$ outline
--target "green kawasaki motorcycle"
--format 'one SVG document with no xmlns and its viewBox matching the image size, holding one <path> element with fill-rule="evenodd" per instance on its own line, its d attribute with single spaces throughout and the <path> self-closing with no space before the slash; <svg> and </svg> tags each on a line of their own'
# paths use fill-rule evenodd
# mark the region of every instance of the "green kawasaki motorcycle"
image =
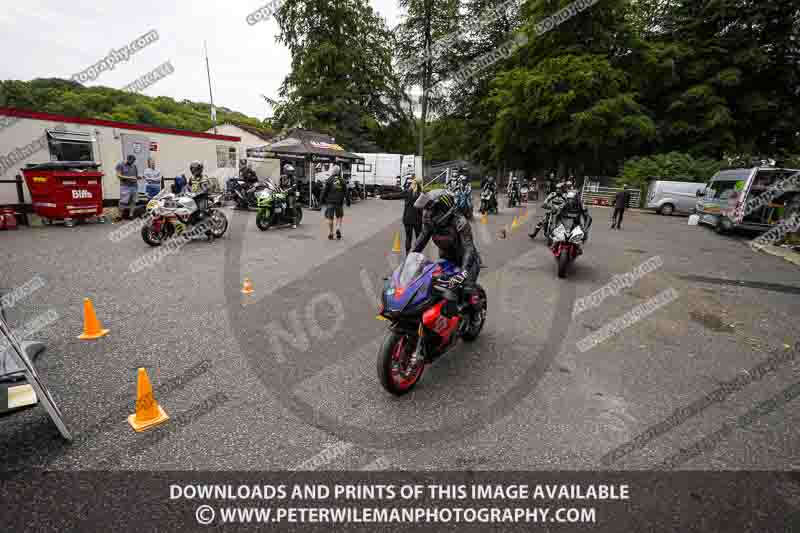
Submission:
<svg viewBox="0 0 800 533">
<path fill-rule="evenodd" d="M 299 193 L 295 190 L 286 190 L 279 187 L 271 182 L 267 182 L 266 187 L 260 190 L 255 193 L 257 205 L 256 225 L 260 230 L 265 231 L 274 225 L 300 224 L 303 214 L 301 206 L 299 204 Z M 289 201 L 290 195 L 294 195 L 294 209 L 289 209 Z"/>
</svg>

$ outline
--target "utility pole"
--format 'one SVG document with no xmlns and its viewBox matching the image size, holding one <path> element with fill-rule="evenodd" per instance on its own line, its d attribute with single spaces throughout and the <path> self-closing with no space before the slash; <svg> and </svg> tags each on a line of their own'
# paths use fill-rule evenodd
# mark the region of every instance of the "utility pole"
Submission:
<svg viewBox="0 0 800 533">
<path fill-rule="evenodd" d="M 210 69 L 206 41 L 204 41 L 205 56 L 207 69 L 208 82 L 210 98 L 211 106 L 211 116 L 213 129 L 215 134 L 219 133 L 217 130 L 216 117 L 216 111 L 214 106 L 213 97 L 210 74 Z"/>
</svg>

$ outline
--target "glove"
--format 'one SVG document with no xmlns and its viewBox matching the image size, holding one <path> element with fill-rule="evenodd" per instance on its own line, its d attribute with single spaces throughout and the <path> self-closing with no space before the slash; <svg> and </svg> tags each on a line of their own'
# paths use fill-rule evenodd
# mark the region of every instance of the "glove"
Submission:
<svg viewBox="0 0 800 533">
<path fill-rule="evenodd" d="M 448 285 L 450 289 L 454 289 L 463 284 L 466 279 L 466 272 L 462 271 L 452 276 L 448 281 Z"/>
</svg>

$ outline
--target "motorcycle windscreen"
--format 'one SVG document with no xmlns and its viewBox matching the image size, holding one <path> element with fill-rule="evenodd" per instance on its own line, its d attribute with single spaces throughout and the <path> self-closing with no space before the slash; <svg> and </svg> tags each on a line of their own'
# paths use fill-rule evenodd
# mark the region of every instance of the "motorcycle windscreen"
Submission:
<svg viewBox="0 0 800 533">
<path fill-rule="evenodd" d="M 409 253 L 405 261 L 400 270 L 397 282 L 399 287 L 406 287 L 417 278 L 421 275 L 426 264 L 426 259 L 424 255 L 420 253 Z"/>
</svg>

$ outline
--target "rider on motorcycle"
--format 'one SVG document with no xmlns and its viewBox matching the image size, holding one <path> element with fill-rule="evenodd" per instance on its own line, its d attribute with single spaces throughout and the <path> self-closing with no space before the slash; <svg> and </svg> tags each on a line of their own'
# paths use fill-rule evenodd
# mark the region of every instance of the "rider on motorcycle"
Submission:
<svg viewBox="0 0 800 533">
<path fill-rule="evenodd" d="M 292 164 L 286 163 L 283 168 L 283 173 L 280 180 L 281 187 L 287 193 L 287 205 L 293 218 L 293 228 L 297 227 L 296 220 L 297 216 L 295 207 L 296 199 L 297 185 L 295 175 L 295 169 Z"/>
<path fill-rule="evenodd" d="M 489 209 L 496 208 L 497 200 L 497 185 L 494 177 L 489 175 L 484 181 L 482 188 L 482 193 L 489 192 L 491 196 L 490 204 L 488 207 Z"/>
<path fill-rule="evenodd" d="M 566 187 L 568 189 L 564 197 L 565 200 L 561 208 L 560 212 L 577 218 L 579 225 L 583 228 L 584 232 L 583 240 L 584 244 L 588 240 L 589 232 L 592 222 L 592 218 L 588 211 L 585 207 L 572 183 L 568 181 Z"/>
<path fill-rule="evenodd" d="M 240 178 L 244 180 L 251 187 L 257 183 L 258 183 L 258 177 L 255 172 L 249 167 L 246 159 L 240 159 L 239 172 Z"/>
<path fill-rule="evenodd" d="M 555 211 L 559 210 L 566 200 L 565 194 L 566 184 L 563 182 L 559 182 L 556 186 L 555 190 L 548 195 L 543 203 L 543 207 L 545 211 L 545 215 L 541 218 L 535 227 L 533 232 L 529 236 L 530 238 L 534 239 L 545 224 L 549 216 Z"/>
<path fill-rule="evenodd" d="M 207 193 L 212 192 L 213 187 L 213 183 L 211 179 L 203 173 L 204 167 L 202 162 L 195 161 L 190 164 L 190 172 L 191 174 L 188 185 L 193 194 Z"/>
<path fill-rule="evenodd" d="M 475 287 L 480 270 L 481 260 L 473 238 L 471 227 L 465 216 L 458 211 L 455 198 L 450 191 L 440 189 L 435 191 L 421 194 L 414 206 L 422 210 L 423 230 L 413 247 L 412 252 L 421 253 L 431 239 L 439 249 L 441 258 L 460 266 L 461 272 L 449 279 L 450 289 L 463 289 L 457 292 L 462 303 L 466 294 L 471 294 Z"/>
<path fill-rule="evenodd" d="M 483 191 L 489 191 L 494 195 L 497 191 L 497 185 L 494 176 L 489 176 L 484 182 L 483 187 Z"/>
</svg>

